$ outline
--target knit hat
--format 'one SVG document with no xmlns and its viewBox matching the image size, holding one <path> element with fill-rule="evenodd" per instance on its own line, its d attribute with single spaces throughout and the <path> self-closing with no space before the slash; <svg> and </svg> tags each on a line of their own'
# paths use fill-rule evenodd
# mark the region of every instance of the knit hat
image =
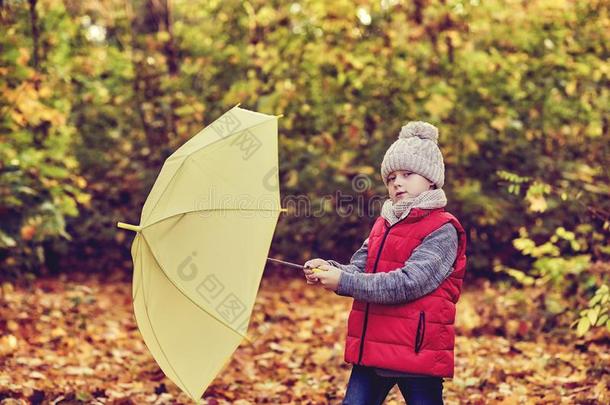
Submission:
<svg viewBox="0 0 610 405">
<path fill-rule="evenodd" d="M 438 128 L 429 123 L 421 121 L 411 121 L 402 127 L 397 140 L 389 147 L 384 156 L 381 166 L 381 174 L 383 182 L 387 187 L 387 178 L 390 173 L 397 170 L 407 170 L 418 174 L 435 183 L 438 188 L 442 188 L 444 184 L 444 173 L 445 171 L 443 157 L 438 145 Z"/>
</svg>

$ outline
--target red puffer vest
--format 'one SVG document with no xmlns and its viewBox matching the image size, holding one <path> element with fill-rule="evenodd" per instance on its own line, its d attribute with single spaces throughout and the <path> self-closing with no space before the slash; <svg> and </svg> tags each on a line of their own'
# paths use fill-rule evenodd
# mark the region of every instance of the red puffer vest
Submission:
<svg viewBox="0 0 610 405">
<path fill-rule="evenodd" d="M 354 300 L 349 316 L 344 358 L 346 362 L 404 372 L 451 378 L 454 372 L 455 314 L 465 272 L 466 256 L 466 234 L 458 220 L 443 208 L 431 209 L 413 208 L 407 217 L 390 226 L 382 216 L 377 219 L 369 235 L 368 252 L 365 273 L 387 272 L 400 268 L 426 236 L 447 222 L 451 222 L 457 230 L 458 236 L 457 258 L 453 265 L 453 271 L 436 290 L 418 299 L 401 304 L 378 304 Z"/>
</svg>

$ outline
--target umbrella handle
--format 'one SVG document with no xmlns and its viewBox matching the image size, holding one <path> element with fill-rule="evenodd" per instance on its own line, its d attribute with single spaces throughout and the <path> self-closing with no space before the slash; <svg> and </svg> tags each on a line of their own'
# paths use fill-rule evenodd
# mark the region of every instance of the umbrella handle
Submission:
<svg viewBox="0 0 610 405">
<path fill-rule="evenodd" d="M 273 262 L 282 264 L 293 268 L 302 269 L 305 267 L 302 265 L 290 262 L 280 260 L 268 257 L 267 260 Z M 313 272 L 316 273 L 323 271 L 327 271 L 326 270 L 319 268 L 312 268 Z"/>
</svg>

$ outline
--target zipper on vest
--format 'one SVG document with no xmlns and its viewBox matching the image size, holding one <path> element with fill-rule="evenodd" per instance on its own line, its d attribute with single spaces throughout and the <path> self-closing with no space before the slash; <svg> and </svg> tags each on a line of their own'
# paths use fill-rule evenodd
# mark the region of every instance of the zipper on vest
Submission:
<svg viewBox="0 0 610 405">
<path fill-rule="evenodd" d="M 365 315 L 363 324 L 363 328 L 361 336 L 361 341 L 359 349 L 359 354 L 357 364 L 361 366 L 361 362 L 363 353 L 363 349 L 368 319 L 369 302 L 366 302 L 365 311 Z M 381 256 L 382 250 L 386 240 L 387 236 L 392 228 L 410 216 L 404 218 L 389 226 L 386 230 L 379 248 L 372 273 L 376 273 L 377 267 Z"/>
<path fill-rule="evenodd" d="M 415 351 L 416 354 L 420 351 L 423 341 L 425 333 L 425 313 L 424 311 L 420 311 L 418 326 L 416 334 Z M 421 330 L 421 335 L 420 333 Z"/>
</svg>

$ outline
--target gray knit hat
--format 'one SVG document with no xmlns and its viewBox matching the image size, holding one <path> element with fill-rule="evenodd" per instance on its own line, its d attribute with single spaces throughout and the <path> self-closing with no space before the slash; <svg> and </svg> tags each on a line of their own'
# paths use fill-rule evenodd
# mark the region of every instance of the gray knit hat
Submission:
<svg viewBox="0 0 610 405">
<path fill-rule="evenodd" d="M 384 183 L 387 187 L 387 176 L 394 171 L 399 170 L 409 170 L 422 176 L 435 183 L 438 188 L 442 188 L 444 184 L 444 173 L 445 171 L 443 157 L 438 145 L 438 129 L 433 125 L 429 123 L 421 121 L 411 121 L 402 127 L 397 140 L 390 146 L 386 152 L 381 165 L 381 175 Z"/>
</svg>

